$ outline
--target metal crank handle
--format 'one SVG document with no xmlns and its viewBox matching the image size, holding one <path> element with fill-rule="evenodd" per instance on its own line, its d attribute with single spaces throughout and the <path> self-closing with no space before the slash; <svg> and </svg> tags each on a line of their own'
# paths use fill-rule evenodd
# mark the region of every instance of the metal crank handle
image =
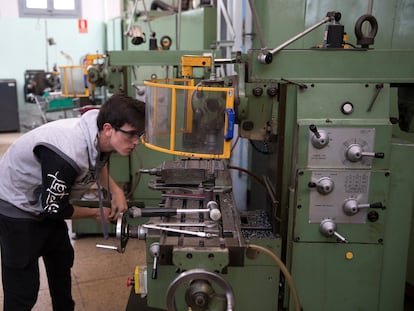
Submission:
<svg viewBox="0 0 414 311">
<path fill-rule="evenodd" d="M 118 248 L 119 247 L 108 245 L 100 244 L 96 244 L 96 247 L 99 248 L 112 250 L 119 251 Z"/>
<path fill-rule="evenodd" d="M 345 243 L 348 243 L 347 239 L 343 236 L 337 232 L 335 231 L 333 234 L 341 241 Z"/>
</svg>

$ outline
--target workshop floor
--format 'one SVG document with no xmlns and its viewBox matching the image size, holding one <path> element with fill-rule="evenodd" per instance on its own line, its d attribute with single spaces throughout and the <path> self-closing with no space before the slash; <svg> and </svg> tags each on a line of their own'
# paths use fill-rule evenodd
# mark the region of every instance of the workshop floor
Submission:
<svg viewBox="0 0 414 311">
<path fill-rule="evenodd" d="M 75 311 L 118 311 L 125 310 L 128 303 L 128 299 L 130 294 L 130 288 L 126 286 L 127 277 L 132 277 L 136 265 L 143 264 L 145 260 L 145 242 L 134 239 L 129 241 L 125 253 L 121 254 L 115 251 L 96 248 L 96 244 L 117 245 L 117 240 L 113 237 L 105 241 L 101 235 L 83 235 L 77 238 L 71 231 L 71 222 L 68 220 L 69 230 L 75 251 L 75 262 L 72 270 L 73 288 L 73 296 L 76 304 Z M 41 281 L 38 299 L 33 311 L 52 311 L 51 304 L 43 263 L 40 260 L 41 276 Z M 39 125 L 41 120 L 34 105 L 28 104 L 20 114 L 22 132 Z M 20 133 L 0 133 L 0 157 L 7 149 L 10 144 L 22 134 Z M 407 299 L 404 311 L 414 311 L 414 298 L 413 296 Z M 2 310 L 3 293 L 1 289 L 0 292 L 0 310 Z M 2 285 L 0 277 L 0 289 Z"/>
<path fill-rule="evenodd" d="M 128 303 L 131 288 L 126 285 L 127 278 L 133 276 L 134 269 L 137 264 L 144 262 L 145 249 L 145 245 L 143 241 L 133 240 L 129 242 L 125 253 L 121 254 L 111 250 L 97 249 L 96 244 L 101 244 L 116 245 L 116 241 L 114 237 L 106 241 L 100 236 L 84 236 L 78 239 L 71 239 L 75 250 L 75 262 L 72 271 L 72 287 L 73 297 L 75 301 L 75 311 L 118 311 L 125 310 Z M 32 311 L 52 311 L 50 296 L 43 263 L 40 259 L 40 269 L 41 273 L 40 284 L 40 289 L 37 302 Z M 0 309 L 2 309 L 2 293 L 0 293 Z"/>
</svg>

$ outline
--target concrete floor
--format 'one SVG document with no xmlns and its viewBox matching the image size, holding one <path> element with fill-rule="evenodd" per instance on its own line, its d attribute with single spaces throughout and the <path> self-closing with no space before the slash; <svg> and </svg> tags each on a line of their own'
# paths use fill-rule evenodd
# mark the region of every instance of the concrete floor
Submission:
<svg viewBox="0 0 414 311">
<path fill-rule="evenodd" d="M 95 244 L 116 244 L 115 238 L 110 238 L 110 240 L 105 240 L 99 236 L 83 236 L 83 237 L 72 241 L 75 251 L 75 262 L 72 271 L 72 287 L 73 297 L 76 303 L 75 308 L 76 311 L 112 311 L 125 310 L 128 303 L 131 288 L 126 285 L 127 278 L 132 276 L 136 265 L 145 261 L 145 246 L 144 241 L 132 240 L 128 243 L 126 252 L 122 254 L 109 250 L 97 249 Z M 52 310 L 47 281 L 42 260 L 40 260 L 41 281 L 38 299 L 33 311 L 47 311 Z M 2 309 L 2 292 L 0 295 L 0 309 Z"/>
</svg>

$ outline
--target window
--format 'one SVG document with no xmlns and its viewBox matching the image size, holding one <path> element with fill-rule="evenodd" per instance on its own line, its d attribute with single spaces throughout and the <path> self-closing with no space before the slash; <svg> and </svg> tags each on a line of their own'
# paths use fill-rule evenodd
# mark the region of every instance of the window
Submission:
<svg viewBox="0 0 414 311">
<path fill-rule="evenodd" d="M 69 18 L 81 18 L 81 5 L 80 0 L 19 0 L 19 17 L 46 17 Z"/>
</svg>

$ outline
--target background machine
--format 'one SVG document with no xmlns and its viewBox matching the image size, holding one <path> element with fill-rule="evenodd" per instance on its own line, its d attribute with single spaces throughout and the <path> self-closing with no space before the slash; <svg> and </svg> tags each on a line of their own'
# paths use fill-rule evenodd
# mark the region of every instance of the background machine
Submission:
<svg viewBox="0 0 414 311">
<path fill-rule="evenodd" d="M 146 240 L 148 262 L 137 267 L 131 280 L 133 289 L 127 310 L 316 310 L 403 310 L 405 287 L 413 284 L 409 259 L 411 218 L 414 176 L 413 171 L 414 141 L 412 118 L 414 99 L 414 4 L 408 0 L 344 2 L 327 0 L 261 1 L 242 1 L 251 15 L 253 33 L 237 31 L 252 39 L 252 48 L 228 51 L 228 41 L 219 39 L 223 32 L 232 33 L 230 18 L 224 11 L 233 1 L 201 2 L 199 6 L 159 2 L 151 10 L 139 1 L 125 5 L 132 8 L 131 18 L 124 23 L 129 35 L 122 51 L 108 51 L 104 68 L 95 68 L 93 75 L 102 77 L 111 93 L 125 92 L 146 100 L 147 120 L 144 144 L 153 152 L 169 156 L 155 165 L 144 163 L 138 172 L 148 178 L 148 189 L 159 194 L 158 205 L 133 206 L 118 222 L 115 232 L 120 241 L 119 251 L 123 251 L 132 238 Z M 235 190 L 231 174 L 234 169 L 249 176 L 247 206 L 243 210 L 236 205 L 236 197 L 243 195 Z M 241 141 L 247 141 L 249 160 L 246 168 L 236 167 L 230 161 L 234 147 Z M 156 49 L 145 38 L 156 38 L 156 33 L 170 37 Z"/>
</svg>

